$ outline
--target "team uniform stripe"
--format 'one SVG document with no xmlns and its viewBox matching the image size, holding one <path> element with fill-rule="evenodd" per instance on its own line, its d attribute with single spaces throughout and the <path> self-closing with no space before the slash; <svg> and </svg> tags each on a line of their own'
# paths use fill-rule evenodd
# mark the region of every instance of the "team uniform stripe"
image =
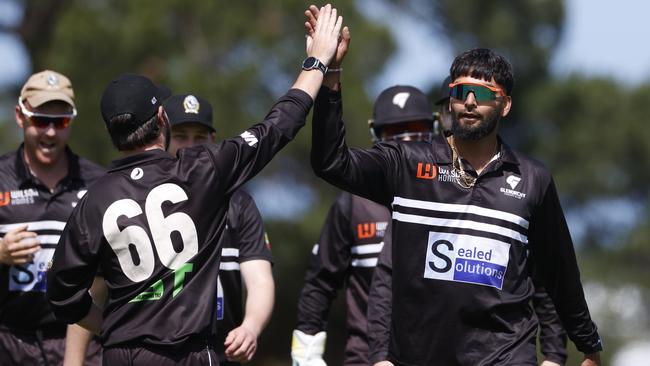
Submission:
<svg viewBox="0 0 650 366">
<path fill-rule="evenodd" d="M 46 221 L 37 221 L 31 222 L 19 223 L 0 225 L 0 233 L 6 233 L 17 228 L 26 224 L 28 224 L 27 231 L 33 231 L 52 230 L 63 231 L 65 226 L 66 222 L 60 221 L 48 220 Z"/>
<path fill-rule="evenodd" d="M 517 215 L 507 212 L 482 207 L 473 205 L 467 205 L 443 203 L 417 200 L 400 197 L 394 197 L 392 205 L 395 206 L 399 206 L 423 209 L 428 210 L 471 214 L 498 219 L 514 223 L 526 229 L 529 227 L 529 221 Z"/>
<path fill-rule="evenodd" d="M 378 258 L 366 258 L 364 259 L 353 259 L 351 262 L 351 266 L 354 267 L 365 267 L 369 268 L 372 267 L 376 267 L 378 260 Z"/>
<path fill-rule="evenodd" d="M 384 241 L 379 243 L 373 244 L 358 245 L 354 246 L 351 247 L 351 252 L 352 254 L 363 255 L 367 254 L 380 253 L 384 245 Z"/>
<path fill-rule="evenodd" d="M 219 269 L 225 271 L 239 271 L 240 269 L 240 264 L 237 262 L 221 262 L 220 265 Z"/>
<path fill-rule="evenodd" d="M 239 249 L 235 248 L 223 248 L 222 251 L 222 256 L 239 257 Z"/>
<path fill-rule="evenodd" d="M 37 239 L 40 244 L 57 244 L 60 238 L 60 235 L 39 235 L 38 234 Z"/>
<path fill-rule="evenodd" d="M 482 231 L 496 234 L 511 238 L 523 243 L 528 244 L 527 236 L 513 230 L 501 227 L 501 226 L 468 220 L 449 219 L 428 217 L 419 215 L 406 214 L 395 211 L 393 213 L 393 219 L 398 220 L 396 221 L 432 226 L 454 228 L 468 229 Z"/>
</svg>

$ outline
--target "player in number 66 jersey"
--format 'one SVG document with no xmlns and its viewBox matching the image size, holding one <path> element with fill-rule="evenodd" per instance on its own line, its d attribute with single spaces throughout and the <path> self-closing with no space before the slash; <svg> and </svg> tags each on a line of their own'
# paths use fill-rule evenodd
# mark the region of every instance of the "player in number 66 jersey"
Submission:
<svg viewBox="0 0 650 366">
<path fill-rule="evenodd" d="M 112 81 L 103 92 L 100 109 L 113 143 L 125 155 L 114 162 L 108 173 L 91 187 L 75 209 L 62 234 L 48 277 L 48 298 L 57 318 L 70 323 L 77 323 L 95 332 L 100 332 L 104 348 L 103 361 L 109 365 L 208 365 L 218 362 L 213 349 L 217 278 L 221 254 L 221 238 L 224 232 L 229 198 L 237 189 L 261 170 L 281 148 L 291 140 L 302 126 L 323 80 L 321 69 L 310 67 L 315 63 L 329 64 L 337 46 L 342 19 L 330 5 L 324 7 L 316 32 L 308 41 L 308 53 L 312 62 L 303 64 L 303 70 L 291 89 L 275 104 L 262 122 L 251 127 L 240 135 L 215 145 L 202 145 L 181 150 L 175 159 L 166 152 L 171 131 L 166 113 L 160 102 L 169 94 L 143 76 L 126 74 Z M 87 292 L 98 268 L 102 271 L 108 290 L 108 301 L 102 313 Z"/>
</svg>

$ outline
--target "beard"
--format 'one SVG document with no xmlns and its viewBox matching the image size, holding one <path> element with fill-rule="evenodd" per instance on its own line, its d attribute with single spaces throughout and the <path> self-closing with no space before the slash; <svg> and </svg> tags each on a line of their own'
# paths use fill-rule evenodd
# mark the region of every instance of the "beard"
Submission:
<svg viewBox="0 0 650 366">
<path fill-rule="evenodd" d="M 499 120 L 499 109 L 497 108 L 490 112 L 488 115 L 484 116 L 477 112 L 467 113 L 480 118 L 479 122 L 472 125 L 461 125 L 460 120 L 461 116 L 467 112 L 464 112 L 452 114 L 452 121 L 451 132 L 455 139 L 477 141 L 489 135 L 495 130 Z"/>
</svg>

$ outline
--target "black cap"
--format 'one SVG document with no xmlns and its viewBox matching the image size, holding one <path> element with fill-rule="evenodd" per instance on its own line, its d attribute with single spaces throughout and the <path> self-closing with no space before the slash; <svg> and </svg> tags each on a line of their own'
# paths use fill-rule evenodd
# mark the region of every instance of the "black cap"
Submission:
<svg viewBox="0 0 650 366">
<path fill-rule="evenodd" d="M 100 105 L 102 117 L 106 123 L 112 118 L 118 115 L 129 113 L 133 115 L 133 122 L 140 124 L 146 122 L 154 116 L 164 99 L 168 98 L 172 94 L 168 88 L 156 85 L 145 76 L 134 74 L 122 74 L 117 78 L 110 82 L 103 92 Z"/>
<path fill-rule="evenodd" d="M 187 123 L 199 123 L 207 127 L 214 132 L 215 130 L 212 124 L 212 106 L 208 101 L 200 97 L 190 94 L 182 94 L 180 95 L 175 95 L 164 101 L 163 105 L 172 126 Z"/>
<path fill-rule="evenodd" d="M 435 103 L 435 105 L 440 105 L 450 98 L 450 90 L 449 85 L 451 82 L 451 77 L 447 76 L 443 81 L 440 86 L 440 94 L 439 98 Z"/>
<path fill-rule="evenodd" d="M 397 85 L 384 90 L 380 93 L 375 102 L 373 110 L 373 123 L 374 127 L 396 123 L 421 120 L 433 121 L 433 111 L 427 96 L 421 91 L 414 87 Z"/>
</svg>

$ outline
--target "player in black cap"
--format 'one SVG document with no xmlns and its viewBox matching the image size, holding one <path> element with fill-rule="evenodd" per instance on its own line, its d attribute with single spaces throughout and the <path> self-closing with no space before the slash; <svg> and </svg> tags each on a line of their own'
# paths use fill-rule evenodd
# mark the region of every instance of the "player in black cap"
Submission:
<svg viewBox="0 0 650 366">
<path fill-rule="evenodd" d="M 56 316 L 67 323 L 77 323 L 94 332 L 100 332 L 104 349 L 103 360 L 106 365 L 207 365 L 217 362 L 213 347 L 216 319 L 217 280 L 229 199 L 234 192 L 263 168 L 281 148 L 291 140 L 302 126 L 323 80 L 323 76 L 337 48 L 342 19 L 330 5 L 325 5 L 314 36 L 307 40 L 308 61 L 293 86 L 273 107 L 262 122 L 251 127 L 238 136 L 216 144 L 207 144 L 181 150 L 175 159 L 165 151 L 170 139 L 170 125 L 161 101 L 169 95 L 143 76 L 123 75 L 111 82 L 103 92 L 101 110 L 113 143 L 125 156 L 113 162 L 112 169 L 92 186 L 76 207 L 61 236 L 48 277 L 48 298 Z M 104 275 L 109 295 L 103 313 L 87 292 L 99 267 Z"/>
<path fill-rule="evenodd" d="M 257 348 L 257 339 L 270 318 L 274 303 L 274 282 L 271 268 L 272 258 L 270 247 L 261 216 L 251 196 L 240 189 L 233 194 L 230 200 L 226 220 L 226 229 L 222 239 L 222 260 L 219 270 L 217 289 L 217 337 L 214 346 L 222 366 L 233 366 L 252 359 Z M 216 139 L 216 132 L 213 126 L 213 118 L 212 107 L 208 101 L 200 97 L 189 94 L 171 96 L 163 104 L 168 116 L 172 128 L 170 145 L 168 151 L 175 157 L 180 149 L 206 143 L 214 143 Z M 245 317 L 242 311 L 242 278 L 246 289 Z"/>
<path fill-rule="evenodd" d="M 314 247 L 298 304 L 298 323 L 293 333 L 292 354 L 294 365 L 305 366 L 324 366 L 323 353 L 325 346 L 327 320 L 331 304 L 338 291 L 345 287 L 347 314 L 347 336 L 344 365 L 368 365 L 377 361 L 368 358 L 368 326 L 366 311 L 370 284 L 377 260 L 382 248 L 390 250 L 389 238 L 385 236 L 390 220 L 390 213 L 386 207 L 361 197 L 343 191 L 330 209 L 318 242 Z M 371 135 L 374 142 L 387 141 L 430 141 L 433 134 L 433 120 L 432 107 L 425 94 L 415 87 L 398 85 L 385 89 L 376 99 L 373 110 L 373 118 L 369 122 Z"/>
</svg>

